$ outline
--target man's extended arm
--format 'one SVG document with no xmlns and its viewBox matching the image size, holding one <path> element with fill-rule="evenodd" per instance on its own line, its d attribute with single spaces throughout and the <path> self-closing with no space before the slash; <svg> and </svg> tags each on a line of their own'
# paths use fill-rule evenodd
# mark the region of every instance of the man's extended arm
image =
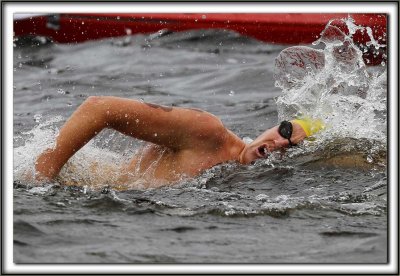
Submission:
<svg viewBox="0 0 400 276">
<path fill-rule="evenodd" d="M 81 148 L 104 128 L 111 128 L 132 137 L 168 147 L 175 150 L 190 148 L 194 146 L 207 146 L 213 143 L 214 135 L 216 140 L 222 138 L 217 135 L 223 127 L 221 121 L 211 114 L 197 110 L 161 106 L 128 99 L 113 97 L 102 97 L 92 96 L 87 99 L 72 115 L 61 129 L 56 141 L 55 148 L 47 150 L 38 157 L 35 165 L 37 173 L 37 178 L 54 178 L 59 172 L 65 163 Z"/>
</svg>

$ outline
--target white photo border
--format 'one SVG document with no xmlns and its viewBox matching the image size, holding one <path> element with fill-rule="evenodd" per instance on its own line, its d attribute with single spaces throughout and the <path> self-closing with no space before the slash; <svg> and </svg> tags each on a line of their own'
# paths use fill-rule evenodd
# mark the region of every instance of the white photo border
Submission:
<svg viewBox="0 0 400 276">
<path fill-rule="evenodd" d="M 2 27 L 3 31 L 2 56 L 2 113 L 3 125 L 2 177 L 2 243 L 2 273 L 35 274 L 126 274 L 130 273 L 181 274 L 200 273 L 207 274 L 227 273 L 231 274 L 244 273 L 305 274 L 398 274 L 398 132 L 398 95 L 399 91 L 398 82 L 398 2 L 391 1 L 385 2 L 373 2 L 253 2 L 249 3 L 241 2 L 212 3 L 208 2 L 178 2 L 171 3 L 165 2 L 91 2 L 63 2 L 59 3 L 49 2 L 2 2 Z M 194 264 L 190 265 L 133 265 L 69 264 L 61 265 L 47 264 L 29 265 L 13 263 L 13 113 L 13 13 L 20 13 L 38 14 L 75 12 L 122 13 L 131 10 L 134 5 L 135 13 L 147 12 L 174 13 L 178 12 L 211 13 L 234 13 L 238 12 L 261 13 L 357 13 L 389 13 L 388 22 L 389 53 L 388 66 L 389 96 L 388 105 L 389 114 L 388 127 L 389 132 L 388 193 L 389 204 L 388 209 L 388 243 L 389 263 L 381 265 L 363 264 L 297 265 L 248 265 L 244 264 L 224 265 L 213 264 L 209 265 Z"/>
</svg>

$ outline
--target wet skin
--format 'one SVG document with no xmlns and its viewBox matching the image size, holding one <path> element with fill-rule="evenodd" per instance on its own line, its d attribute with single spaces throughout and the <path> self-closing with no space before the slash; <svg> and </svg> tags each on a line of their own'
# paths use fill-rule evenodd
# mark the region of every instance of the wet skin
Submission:
<svg viewBox="0 0 400 276">
<path fill-rule="evenodd" d="M 61 129 L 54 148 L 48 149 L 37 158 L 35 166 L 37 174 L 37 179 L 52 179 L 57 176 L 63 166 L 75 153 L 95 136 L 104 128 L 110 128 L 137 139 L 150 142 L 150 146 L 140 156 L 140 164 L 138 164 L 138 156 L 133 158 L 129 166 L 121 171 L 121 175 L 127 175 L 135 169 L 142 173 L 152 165 L 153 178 L 173 182 L 185 177 L 193 177 L 218 164 L 230 161 L 234 161 L 244 164 L 249 164 L 257 159 L 267 157 L 270 152 L 288 147 L 289 142 L 278 134 L 278 126 L 265 131 L 251 143 L 247 145 L 236 135 L 224 126 L 219 118 L 207 112 L 196 109 L 160 106 L 129 99 L 105 96 L 101 97 L 93 96 L 87 99 L 72 115 Z M 303 140 L 307 136 L 301 127 L 294 123 L 291 141 L 295 144 Z"/>
</svg>

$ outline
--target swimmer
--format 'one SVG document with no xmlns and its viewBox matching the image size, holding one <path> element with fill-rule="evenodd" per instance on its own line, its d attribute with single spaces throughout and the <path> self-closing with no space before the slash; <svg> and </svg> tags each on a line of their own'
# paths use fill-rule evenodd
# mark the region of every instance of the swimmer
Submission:
<svg viewBox="0 0 400 276">
<path fill-rule="evenodd" d="M 35 164 L 37 180 L 53 179 L 57 176 L 64 165 L 75 153 L 105 128 L 109 128 L 134 138 L 149 142 L 151 146 L 147 148 L 140 157 L 140 170 L 145 171 L 151 164 L 156 164 L 153 178 L 171 183 L 180 180 L 182 176 L 193 177 L 218 164 L 230 161 L 235 161 L 241 164 L 249 164 L 257 159 L 265 158 L 272 152 L 297 144 L 323 127 L 319 121 L 314 121 L 297 119 L 290 121 L 284 121 L 279 125 L 267 130 L 249 144 L 245 144 L 238 136 L 224 126 L 219 118 L 207 112 L 197 109 L 162 106 L 130 99 L 107 96 L 92 96 L 83 102 L 62 127 L 53 148 L 45 150 L 37 159 Z M 126 169 L 133 171 L 137 164 L 135 156 Z"/>
</svg>

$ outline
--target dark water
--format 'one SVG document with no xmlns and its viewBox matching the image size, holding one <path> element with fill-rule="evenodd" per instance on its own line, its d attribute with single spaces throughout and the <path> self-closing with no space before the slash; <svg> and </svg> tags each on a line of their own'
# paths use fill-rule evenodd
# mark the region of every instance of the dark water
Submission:
<svg viewBox="0 0 400 276">
<path fill-rule="evenodd" d="M 274 59 L 284 47 L 263 44 L 229 32 L 217 31 L 201 31 L 176 34 L 150 40 L 146 35 L 72 45 L 41 44 L 37 47 L 33 41 L 18 42 L 14 51 L 14 263 L 383 263 L 387 262 L 387 179 L 385 162 L 386 144 L 373 140 L 348 137 L 343 140 L 333 138 L 310 153 L 303 147 L 293 149 L 277 160 L 261 160 L 250 166 L 226 164 L 214 168 L 195 179 L 184 181 L 175 186 L 157 189 L 117 191 L 110 187 L 110 183 L 89 173 L 86 165 L 99 160 L 107 164 L 128 159 L 142 143 L 109 131 L 102 132 L 92 144 L 85 146 L 79 158 L 71 161 L 75 166 L 74 170 L 62 173 L 60 181 L 38 184 L 29 180 L 35 156 L 53 141 L 57 130 L 83 100 L 92 95 L 111 95 L 137 99 L 167 105 L 201 108 L 220 117 L 226 126 L 241 137 L 255 137 L 278 122 L 278 113 L 275 101 L 282 91 L 274 85 Z M 339 156 L 362 159 L 363 166 L 339 165 L 331 160 Z M 61 181 L 75 179 L 79 186 L 63 186 Z"/>
</svg>

